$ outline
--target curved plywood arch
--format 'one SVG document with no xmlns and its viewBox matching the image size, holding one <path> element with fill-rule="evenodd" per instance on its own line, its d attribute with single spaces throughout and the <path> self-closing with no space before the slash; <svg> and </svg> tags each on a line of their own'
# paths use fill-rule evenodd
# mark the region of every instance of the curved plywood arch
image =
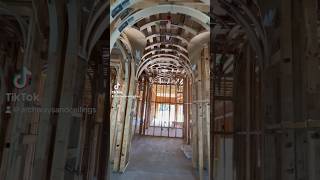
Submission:
<svg viewBox="0 0 320 180">
<path fill-rule="evenodd" d="M 222 9 L 226 11 L 227 15 L 233 19 L 238 23 L 245 29 L 248 36 L 249 41 L 250 45 L 256 49 L 258 58 L 262 65 L 267 61 L 269 56 L 268 45 L 264 29 L 259 22 L 258 18 L 246 7 L 244 3 L 238 0 L 234 1 L 237 5 L 221 0 L 217 0 L 213 3 L 218 6 Z M 88 40 L 88 44 L 83 45 L 84 49 L 82 53 L 88 57 L 93 47 L 101 36 L 106 28 L 114 21 L 123 10 L 132 6 L 136 3 L 142 0 L 124 0 L 119 2 L 111 7 L 111 14 L 120 3 L 123 9 L 120 9 L 119 14 L 118 14 L 110 19 L 112 21 L 104 20 L 99 24 L 98 23 L 96 30 L 92 34 L 92 39 Z M 136 15 L 147 14 L 144 12 L 138 11 L 124 20 L 120 25 L 130 26 L 136 22 L 136 21 L 141 20 L 143 16 L 135 20 Z M 209 25 L 210 19 L 216 18 L 217 14 L 209 14 L 209 17 L 201 12 L 189 7 L 181 7 L 184 8 L 190 9 L 199 13 L 206 16 L 207 20 L 205 24 L 207 29 L 209 29 Z M 120 32 L 117 29 L 113 34 L 110 46 L 112 50 L 112 48 L 116 39 Z M 147 9 L 155 9 L 161 6 L 174 7 L 180 7 L 177 5 L 155 5 L 157 6 L 152 6 L 141 11 L 145 11 Z M 168 8 L 162 12 L 176 12 L 182 10 L 179 8 Z M 257 30 L 253 30 L 251 25 L 249 25 L 253 23 L 257 26 Z M 201 1 L 208 5 L 209 5 L 209 1 L 205 0 Z M 150 14 L 156 14 L 155 10 L 153 13 L 151 12 Z M 186 13 L 189 14 L 190 12 Z M 124 28 L 124 26 L 121 27 Z"/>
<path fill-rule="evenodd" d="M 23 42 L 22 41 L 23 47 L 24 48 L 28 47 L 27 46 L 28 36 L 28 25 L 26 21 L 20 16 L 13 11 L 9 9 L 6 5 L 0 2 L 0 14 L 3 14 L 8 15 L 14 17 L 18 24 L 20 28 L 21 33 Z"/>
<path fill-rule="evenodd" d="M 179 45 L 170 43 L 159 42 L 159 43 L 152 44 L 146 47 L 145 50 L 148 50 L 154 48 L 156 46 L 164 45 L 167 46 L 167 45 L 169 46 L 173 46 L 186 53 L 188 53 L 188 50 L 185 48 Z"/>
<path fill-rule="evenodd" d="M 111 10 L 110 23 L 111 23 L 121 15 L 119 14 L 122 14 L 126 8 L 130 8 L 134 6 L 136 4 L 143 1 L 144 0 L 119 0 L 121 1 L 117 1 L 111 6 Z M 199 0 L 202 2 L 207 5 L 210 5 L 210 0 Z"/>
<path fill-rule="evenodd" d="M 141 59 L 142 62 L 145 58 L 146 59 L 147 56 L 156 52 L 160 52 L 163 51 L 168 52 L 172 52 L 177 53 L 177 54 L 182 56 L 185 60 L 190 61 L 188 57 L 179 51 L 174 49 L 162 48 L 160 49 L 154 49 L 145 54 Z"/>
<path fill-rule="evenodd" d="M 136 77 L 139 78 L 143 71 L 147 69 L 149 65 L 156 63 L 163 62 L 163 61 L 167 63 L 168 62 L 173 62 L 177 64 L 181 64 L 188 72 L 189 73 L 187 74 L 192 76 L 192 71 L 189 65 L 186 64 L 176 59 L 170 58 L 154 58 L 156 59 L 149 60 L 142 63 L 138 68 Z"/>
<path fill-rule="evenodd" d="M 210 17 L 202 12 L 192 8 L 184 6 L 178 5 L 167 4 L 165 5 L 159 5 L 150 7 L 139 11 L 131 15 L 122 21 L 117 29 L 113 32 L 112 31 L 110 42 L 110 48 L 111 50 L 116 40 L 120 35 L 125 28 L 133 25 L 142 19 L 148 17 L 152 15 L 170 12 L 171 13 L 173 14 L 178 13 L 188 15 L 194 18 L 200 24 L 206 29 L 208 30 L 210 29 L 209 25 L 210 21 Z"/>
<path fill-rule="evenodd" d="M 157 34 L 153 34 L 146 37 L 146 39 L 147 41 L 153 38 L 164 36 L 168 36 L 168 37 L 177 39 L 181 41 L 183 43 L 187 44 L 188 46 L 189 42 L 189 41 L 184 38 L 180 36 L 174 35 L 169 35 Z"/>
<path fill-rule="evenodd" d="M 160 53 L 162 54 L 156 54 L 149 57 L 145 60 L 145 61 L 149 59 L 151 59 L 159 57 L 169 57 L 177 60 L 181 59 L 179 57 L 171 54 L 166 54 Z M 144 61 L 141 61 L 142 64 Z"/>
<path fill-rule="evenodd" d="M 196 35 L 197 33 L 197 31 L 192 28 L 185 25 L 181 25 L 171 24 L 172 27 L 183 29 L 187 32 L 193 35 Z M 140 27 L 141 32 L 142 31 L 148 28 L 149 27 L 154 26 L 158 25 L 156 24 L 162 21 L 167 21 L 165 20 L 155 20 L 157 21 L 153 21 L 146 24 Z"/>
</svg>

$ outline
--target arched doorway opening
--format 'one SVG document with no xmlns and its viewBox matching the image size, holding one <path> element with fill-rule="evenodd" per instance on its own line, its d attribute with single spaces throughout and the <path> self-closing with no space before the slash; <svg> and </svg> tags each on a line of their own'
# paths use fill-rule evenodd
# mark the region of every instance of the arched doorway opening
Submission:
<svg viewBox="0 0 320 180">
<path fill-rule="evenodd" d="M 112 22 L 118 25 L 111 34 L 111 47 L 122 31 L 131 26 L 144 33 L 147 40 L 147 44 L 143 52 L 137 51 L 132 54 L 141 53 L 137 76 L 141 77 L 140 84 L 137 94 L 141 94 L 142 98 L 137 100 L 139 109 L 135 114 L 134 132 L 145 135 L 155 135 L 157 131 L 155 125 L 160 110 L 169 109 L 168 118 L 162 113 L 162 118 L 169 119 L 171 106 L 166 104 L 170 104 L 170 100 L 166 102 L 156 101 L 158 92 L 156 80 L 161 79 L 171 82 L 173 78 L 166 77 L 164 72 L 175 72 L 172 68 L 176 68 L 175 59 L 186 60 L 186 70 L 191 70 L 189 81 L 184 89 L 187 93 L 182 102 L 184 109 L 188 109 L 182 114 L 189 119 L 183 125 L 188 128 L 183 130 L 182 134 L 186 137 L 184 142 L 192 144 L 193 162 L 193 168 L 200 168 L 196 171 L 201 178 L 226 177 L 225 171 L 233 171 L 233 158 L 223 159 L 218 162 L 215 158 L 215 154 L 220 157 L 233 155 L 235 151 L 230 151 L 229 154 L 222 154 L 220 148 L 225 147 L 227 139 L 234 138 L 227 133 L 232 134 L 234 129 L 234 107 L 239 107 L 238 101 L 234 102 L 235 93 L 239 82 L 236 78 L 244 77 L 243 64 L 247 61 L 256 69 L 261 70 L 268 59 L 268 50 L 266 44 L 265 33 L 261 25 L 261 17 L 253 14 L 259 14 L 259 10 L 255 4 L 248 8 L 240 2 L 234 3 L 218 2 L 210 9 L 208 5 L 206 13 L 211 14 L 211 18 L 196 8 L 192 8 L 191 12 L 185 13 L 188 8 L 177 5 L 161 5 L 149 6 L 145 9 L 129 10 L 128 15 Z M 170 137 L 170 128 L 169 120 L 158 121 L 161 137 L 164 130 L 166 136 Z M 252 73 L 247 78 L 255 79 L 256 83 L 260 82 L 258 74 Z M 163 96 L 159 95 L 164 101 L 166 92 L 165 87 L 160 85 Z M 248 50 L 252 60 L 241 60 L 244 54 L 248 55 Z M 228 149 L 236 149 L 240 148 L 233 145 L 233 139 Z M 171 98 L 170 87 L 168 86 L 167 100 Z M 217 108 L 224 111 L 221 115 L 215 112 Z M 217 116 L 222 116 L 222 120 L 216 120 Z M 257 29 L 250 27 L 253 23 Z M 242 99 L 239 101 L 244 102 L 248 100 Z M 229 169 L 225 170 L 228 162 Z M 206 34 L 211 29 L 211 33 Z M 211 98 L 209 102 L 207 97 Z M 146 113 L 150 111 L 151 115 Z"/>
</svg>

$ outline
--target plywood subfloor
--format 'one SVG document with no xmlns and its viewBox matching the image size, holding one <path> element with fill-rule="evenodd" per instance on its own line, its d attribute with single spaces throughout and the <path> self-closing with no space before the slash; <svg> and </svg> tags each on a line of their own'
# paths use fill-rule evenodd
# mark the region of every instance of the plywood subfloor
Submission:
<svg viewBox="0 0 320 180">
<path fill-rule="evenodd" d="M 182 139 L 171 138 L 153 137 L 147 137 L 136 137 L 132 144 L 131 157 L 130 162 L 126 170 L 123 174 L 112 174 L 111 180 L 196 180 L 192 172 L 192 162 L 186 158 L 181 150 Z"/>
</svg>

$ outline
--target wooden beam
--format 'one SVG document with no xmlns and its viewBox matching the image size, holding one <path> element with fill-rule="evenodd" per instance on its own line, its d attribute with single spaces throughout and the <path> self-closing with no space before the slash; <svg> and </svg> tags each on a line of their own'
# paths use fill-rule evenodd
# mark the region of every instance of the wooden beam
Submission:
<svg viewBox="0 0 320 180">
<path fill-rule="evenodd" d="M 117 131 L 115 151 L 114 155 L 114 159 L 113 170 L 117 172 L 120 170 L 121 151 L 123 138 L 123 132 L 126 115 L 125 116 L 127 105 L 127 97 L 125 96 L 128 96 L 130 83 L 130 70 L 131 66 L 130 62 L 127 61 L 125 64 L 125 77 L 122 94 L 121 100 L 120 109 L 117 122 Z"/>
<path fill-rule="evenodd" d="M 245 71 L 245 78 L 246 86 L 245 91 L 246 89 L 245 96 L 245 103 L 246 103 L 245 107 L 246 129 L 247 134 L 246 137 L 246 156 L 245 154 L 246 160 L 246 168 L 245 179 L 247 180 L 251 180 L 251 137 L 250 133 L 251 129 L 251 95 L 252 91 L 251 84 L 251 74 L 252 76 L 251 68 L 252 70 L 251 65 L 252 63 L 250 47 L 247 47 L 245 63 L 246 66 Z"/>
<path fill-rule="evenodd" d="M 128 147 L 130 143 L 131 138 L 130 137 L 130 130 L 132 127 L 133 114 L 134 112 L 133 108 L 134 104 L 134 97 L 136 90 L 136 82 L 135 73 L 136 67 L 135 62 L 133 59 L 131 62 L 131 70 L 130 81 L 128 97 L 126 98 L 128 102 L 128 105 L 126 111 L 127 111 L 126 114 L 124 125 L 123 133 L 123 137 L 121 153 L 120 168 L 120 172 L 124 172 L 128 162 Z"/>
<path fill-rule="evenodd" d="M 52 20 L 48 22 L 52 28 L 49 34 L 48 64 L 47 75 L 44 88 L 43 98 L 43 102 L 42 106 L 45 108 L 57 107 L 58 89 L 59 79 L 59 75 L 64 70 L 59 70 L 62 63 L 63 50 L 65 46 L 66 37 L 64 32 L 66 29 L 65 23 L 66 19 L 65 8 L 62 3 L 53 2 L 48 4 L 48 8 L 54 9 L 57 11 L 50 11 L 49 15 Z M 51 113 L 42 112 L 40 113 L 39 126 L 39 130 L 36 144 L 33 170 L 32 173 L 32 179 L 37 180 L 42 180 L 47 178 L 47 167 L 49 155 L 49 148 L 52 130 L 52 117 L 53 117 Z M 57 33 L 60 36 L 56 37 Z"/>
<path fill-rule="evenodd" d="M 81 67 L 80 63 L 84 63 L 84 61 L 80 61 L 77 53 L 73 53 L 78 51 L 79 38 L 80 28 L 79 19 L 80 6 L 79 2 L 75 0 L 70 0 L 67 7 L 69 23 L 68 28 L 69 32 L 68 37 L 66 53 L 64 58 L 66 59 L 64 66 L 64 70 L 62 84 L 60 103 L 60 108 L 73 108 L 79 104 L 75 104 L 75 99 L 78 91 L 79 91 L 77 83 L 81 83 L 84 79 L 79 79 L 79 73 L 83 73 L 79 68 Z M 53 158 L 52 161 L 51 175 L 50 180 L 59 180 L 64 179 L 65 175 L 65 170 L 67 159 L 67 153 L 69 142 L 69 137 L 73 120 L 72 113 L 60 113 L 58 116 Z"/>
<path fill-rule="evenodd" d="M 198 135 L 197 133 L 198 141 L 198 146 L 199 150 L 198 153 L 199 159 L 198 163 L 199 179 L 202 180 L 204 179 L 204 140 L 203 135 L 204 111 L 205 107 L 204 104 L 201 103 L 197 105 L 198 112 L 197 116 L 198 126 Z M 198 60 L 197 76 L 196 80 L 197 90 L 197 96 L 198 100 L 202 101 L 204 96 L 203 94 L 204 82 L 205 80 L 203 79 L 204 69 L 204 64 L 203 57 L 199 54 L 201 60 L 199 62 Z"/>
</svg>

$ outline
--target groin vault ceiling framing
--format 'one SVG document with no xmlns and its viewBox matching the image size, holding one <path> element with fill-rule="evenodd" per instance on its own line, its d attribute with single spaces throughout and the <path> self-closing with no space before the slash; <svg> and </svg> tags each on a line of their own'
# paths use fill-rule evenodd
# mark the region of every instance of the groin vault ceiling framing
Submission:
<svg viewBox="0 0 320 180">
<path fill-rule="evenodd" d="M 157 136 L 180 139 L 183 145 L 181 153 L 187 153 L 192 178 L 199 180 L 318 180 L 320 176 L 320 77 L 320 45 L 320 2 L 314 0 L 99 0 L 0 0 L 0 180 L 117 180 L 119 174 L 126 174 L 132 160 L 132 148 L 136 140 L 145 136 Z M 7 97 L 21 94 L 28 94 L 39 98 L 35 101 L 27 102 Z M 168 180 L 177 178 L 165 174 Z M 32 108 L 31 112 L 21 110 Z M 141 178 L 156 179 L 150 176 Z"/>
</svg>

